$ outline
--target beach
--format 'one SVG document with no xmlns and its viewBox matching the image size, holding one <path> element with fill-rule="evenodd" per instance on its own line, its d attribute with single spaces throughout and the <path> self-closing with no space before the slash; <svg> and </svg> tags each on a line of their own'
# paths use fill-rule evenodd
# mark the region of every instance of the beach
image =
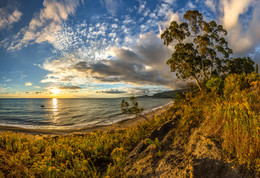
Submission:
<svg viewBox="0 0 260 178">
<path fill-rule="evenodd" d="M 19 133 L 23 133 L 35 135 L 46 136 L 54 136 L 65 135 L 82 134 L 95 131 L 100 130 L 104 131 L 105 130 L 109 131 L 117 129 L 123 129 L 135 126 L 142 122 L 146 121 L 145 117 L 137 116 L 132 118 L 127 118 L 123 120 L 121 120 L 112 124 L 102 125 L 93 126 L 76 129 L 35 129 L 25 128 L 10 126 L 0 126 L 0 130 L 3 131 L 11 131 Z M 155 115 L 159 115 L 165 111 L 170 107 L 172 106 L 174 102 L 173 101 L 160 107 L 155 108 L 151 110 L 145 111 L 144 110 L 143 114 L 148 120 L 152 119 Z"/>
</svg>

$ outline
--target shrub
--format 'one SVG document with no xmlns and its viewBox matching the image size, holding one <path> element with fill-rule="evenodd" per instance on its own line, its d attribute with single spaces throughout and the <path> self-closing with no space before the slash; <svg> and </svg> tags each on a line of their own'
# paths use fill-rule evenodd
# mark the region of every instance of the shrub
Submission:
<svg viewBox="0 0 260 178">
<path fill-rule="evenodd" d="M 209 90 L 210 88 L 210 91 L 218 94 L 222 94 L 223 92 L 224 86 L 224 82 L 222 78 L 218 77 L 212 77 L 211 79 L 207 81 L 206 86 Z"/>
</svg>

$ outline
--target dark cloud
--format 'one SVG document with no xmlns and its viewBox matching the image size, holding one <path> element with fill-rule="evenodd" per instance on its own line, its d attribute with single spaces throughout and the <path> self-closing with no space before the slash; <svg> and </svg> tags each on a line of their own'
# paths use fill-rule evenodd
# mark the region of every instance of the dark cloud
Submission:
<svg viewBox="0 0 260 178">
<path fill-rule="evenodd" d="M 69 89 L 67 90 L 72 90 L 83 89 L 81 87 L 77 86 L 60 86 L 62 87 L 58 87 L 58 89 L 66 90 Z"/>
<path fill-rule="evenodd" d="M 258 64 L 259 67 L 260 65 L 260 52 L 258 52 L 258 54 L 257 52 L 253 58 L 252 58 L 256 64 Z"/>
<path fill-rule="evenodd" d="M 40 82 L 71 83 L 75 85 L 85 84 L 90 82 L 99 83 L 103 82 L 114 83 L 122 83 L 138 85 L 142 85 L 165 86 L 169 88 L 179 88 L 182 82 L 176 78 L 175 73 L 171 73 L 170 67 L 166 63 L 172 54 L 172 50 L 163 44 L 162 40 L 153 32 L 150 32 L 143 35 L 141 35 L 132 48 L 119 48 L 113 47 L 108 51 L 111 55 L 113 59 L 93 60 L 72 58 L 55 60 L 50 62 L 46 61 L 44 64 L 43 68 L 52 72 L 46 76 L 47 77 Z"/>
<path fill-rule="evenodd" d="M 127 94 L 130 95 L 150 95 L 152 90 L 151 89 L 143 88 L 130 88 L 127 90 Z"/>
<path fill-rule="evenodd" d="M 72 68 L 80 72 L 84 72 L 91 75 L 95 79 L 102 82 L 120 82 L 133 83 L 141 85 L 145 84 L 152 85 L 162 85 L 167 86 L 176 87 L 176 78 L 173 73 L 171 73 L 169 66 L 166 65 L 166 61 L 167 61 L 171 54 L 170 49 L 163 45 L 161 40 L 157 37 L 155 33 L 151 32 L 147 34 L 142 36 L 141 36 L 134 47 L 132 51 L 128 49 L 120 48 L 116 48 L 112 49 L 113 56 L 117 59 L 109 60 L 100 60 L 94 63 L 85 62 L 83 61 L 76 63 Z"/>
<path fill-rule="evenodd" d="M 109 90 L 101 91 L 96 91 L 96 93 L 103 93 L 112 94 L 116 94 L 127 93 L 125 91 L 121 91 L 117 89 L 107 89 Z"/>
</svg>

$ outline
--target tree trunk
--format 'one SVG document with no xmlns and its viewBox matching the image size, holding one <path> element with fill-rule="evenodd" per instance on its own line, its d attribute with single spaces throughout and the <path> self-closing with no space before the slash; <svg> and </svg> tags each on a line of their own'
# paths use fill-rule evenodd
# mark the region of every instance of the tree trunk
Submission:
<svg viewBox="0 0 260 178">
<path fill-rule="evenodd" d="M 203 76 L 203 80 L 207 79 L 206 78 L 205 68 L 203 58 L 204 54 L 202 53 L 202 49 L 200 43 L 199 39 L 198 41 L 198 36 L 195 34 L 197 41 L 198 42 L 199 50 L 201 57 L 201 61 Z"/>
<path fill-rule="evenodd" d="M 202 90 L 201 85 L 200 84 L 197 78 L 198 77 L 194 77 L 196 81 L 196 83 L 198 86 L 200 90 L 201 92 Z"/>
<path fill-rule="evenodd" d="M 139 116 L 140 116 L 147 120 L 149 122 L 150 122 L 147 117 L 139 113 L 139 114 L 136 115 Z"/>
</svg>

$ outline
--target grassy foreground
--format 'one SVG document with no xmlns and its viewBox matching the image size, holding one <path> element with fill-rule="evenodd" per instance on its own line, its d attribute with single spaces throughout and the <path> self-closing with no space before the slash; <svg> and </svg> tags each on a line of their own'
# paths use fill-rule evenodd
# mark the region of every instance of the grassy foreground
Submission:
<svg viewBox="0 0 260 178">
<path fill-rule="evenodd" d="M 224 158 L 227 161 L 242 165 L 259 173 L 260 168 L 260 80 L 258 76 L 253 74 L 249 75 L 237 75 L 233 74 L 223 79 L 212 79 L 208 85 L 210 91 L 203 93 L 190 92 L 175 101 L 175 105 L 160 116 L 156 116 L 149 122 L 144 122 L 135 127 L 112 131 L 98 131 L 82 135 L 63 136 L 42 138 L 43 137 L 10 132 L 0 132 L 0 177 L 8 176 L 11 177 L 69 177 L 122 177 L 128 174 L 124 172 L 124 167 L 129 153 L 139 142 L 146 139 L 152 131 L 167 121 L 172 119 L 174 115 L 178 115 L 180 119 L 175 132 L 176 136 L 180 134 L 188 139 L 190 134 L 195 128 L 200 127 L 204 132 L 205 136 L 218 142 L 222 149 Z M 156 140 L 153 142 L 149 140 L 151 144 L 156 144 Z M 184 138 L 183 143 L 187 142 Z"/>
<path fill-rule="evenodd" d="M 123 169 L 127 154 L 142 140 L 146 138 L 152 131 L 167 120 L 166 113 L 158 117 L 156 117 L 149 122 L 145 122 L 134 127 L 130 128 L 111 131 L 97 131 L 90 133 L 79 135 L 52 137 L 48 137 L 44 138 L 40 136 L 35 136 L 21 133 L 7 132 L 0 132 L 0 177 L 6 176 L 23 177 L 31 176 L 44 177 L 94 177 L 107 176 L 116 177 L 125 175 Z"/>
</svg>

